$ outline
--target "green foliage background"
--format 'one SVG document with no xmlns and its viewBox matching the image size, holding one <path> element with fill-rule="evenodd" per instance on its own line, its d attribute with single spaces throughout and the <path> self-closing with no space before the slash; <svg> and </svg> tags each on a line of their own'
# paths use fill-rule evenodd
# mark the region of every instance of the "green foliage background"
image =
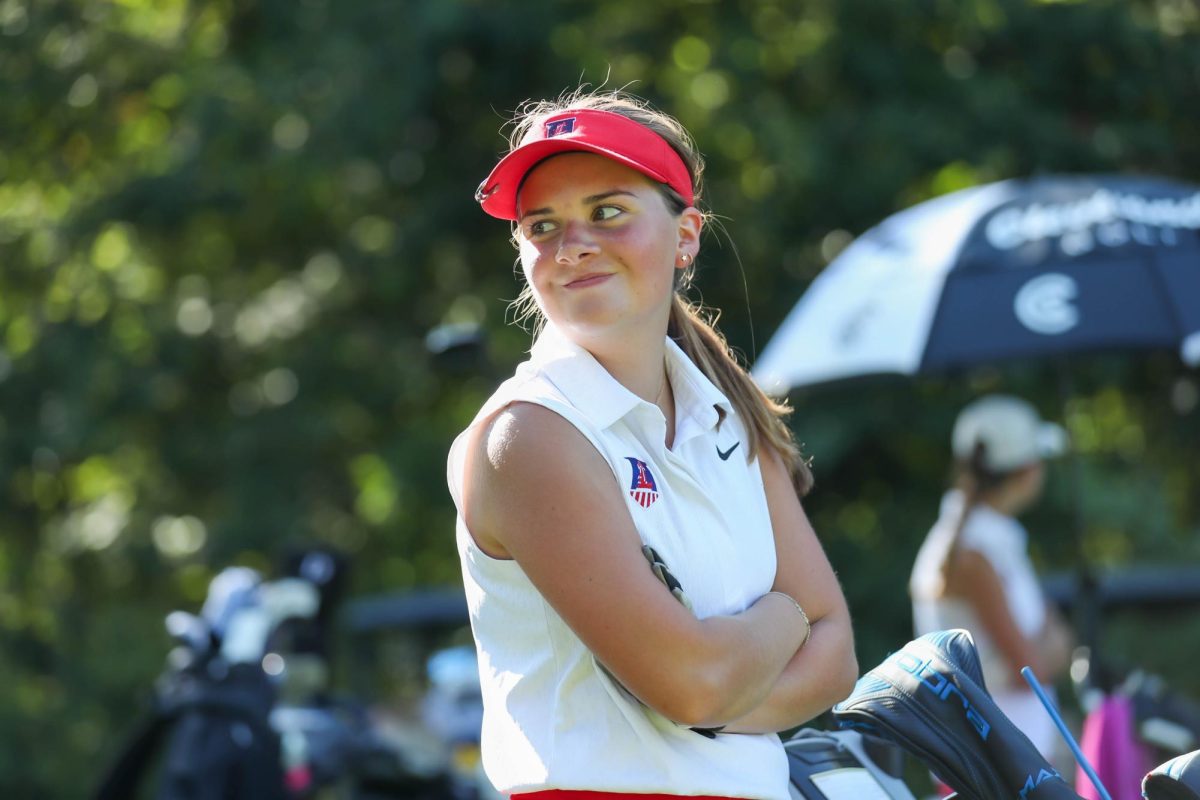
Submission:
<svg viewBox="0 0 1200 800">
<path fill-rule="evenodd" d="M 459 581 L 443 469 L 446 446 L 529 343 L 525 332 L 505 326 L 505 303 L 517 293 L 506 229 L 478 211 L 470 195 L 503 146 L 497 129 L 523 98 L 554 95 L 581 82 L 629 87 L 680 116 L 709 158 L 709 201 L 731 236 L 707 239 L 698 283 L 733 343 L 752 358 L 810 280 L 847 241 L 893 211 L 923 199 L 985 181 L 1050 171 L 1147 172 L 1200 181 L 1200 18 L 1190 1 L 816 0 L 530 2 L 324 0 L 0 0 L 0 676 L 0 784 L 6 797 L 76 797 L 96 779 L 146 696 L 168 646 L 160 620 L 170 608 L 197 608 L 213 573 L 234 562 L 269 569 L 279 546 L 298 539 L 332 542 L 354 555 L 356 594 Z M 1076 385 L 1064 404 L 1052 365 L 1020 364 L 916 381 L 880 380 L 797 394 L 795 425 L 813 458 L 819 486 L 807 504 L 851 599 L 864 668 L 908 637 L 907 569 L 933 514 L 947 469 L 946 435 L 956 409 L 977 392 L 1000 388 L 1031 396 L 1048 416 L 1064 417 L 1080 447 L 1085 550 L 1096 564 L 1194 563 L 1200 555 L 1195 458 L 1198 379 L 1170 353 L 1078 359 L 1066 368 Z M 1136 619 L 1112 634 L 1124 660 L 1153 667 L 1200 694 L 1180 661 L 1198 650 L 1200 631 L 1182 615 L 1173 635 L 1139 639 Z M 1042 565 L 1072 567 L 1072 490 L 1056 469 L 1047 500 L 1029 519 Z M 484 358 L 434 359 L 423 344 L 427 332 L 441 323 L 481 324 L 490 337 Z"/>
</svg>

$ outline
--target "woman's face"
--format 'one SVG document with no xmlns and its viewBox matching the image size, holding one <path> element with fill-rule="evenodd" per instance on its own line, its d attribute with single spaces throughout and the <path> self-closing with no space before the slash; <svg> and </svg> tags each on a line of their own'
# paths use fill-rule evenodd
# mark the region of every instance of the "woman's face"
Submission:
<svg viewBox="0 0 1200 800">
<path fill-rule="evenodd" d="M 1041 496 L 1045 481 L 1045 467 L 1043 462 L 1037 461 L 1018 470 L 1011 478 L 1015 509 L 1013 513 L 1020 513 L 1034 504 Z"/>
<path fill-rule="evenodd" d="M 677 216 L 670 211 L 658 187 L 645 175 L 609 159 L 590 153 L 568 153 L 547 159 L 528 174 L 518 198 L 518 242 L 523 270 L 539 307 L 549 320 L 574 339 L 584 344 L 615 335 L 626 335 L 636 329 L 665 334 L 676 270 L 686 266 L 681 255 L 695 256 L 703 217 L 692 207 Z"/>
</svg>

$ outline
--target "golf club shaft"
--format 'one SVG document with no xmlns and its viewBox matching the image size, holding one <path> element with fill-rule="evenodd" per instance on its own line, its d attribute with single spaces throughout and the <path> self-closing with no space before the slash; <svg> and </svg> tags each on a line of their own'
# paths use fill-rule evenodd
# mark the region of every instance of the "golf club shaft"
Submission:
<svg viewBox="0 0 1200 800">
<path fill-rule="evenodd" d="M 1040 684 L 1030 667 L 1026 666 L 1021 669 L 1021 673 L 1051 717 L 1063 738 L 1070 748 L 1075 758 L 1104 800 L 1112 800 L 1111 796 L 1100 780 L 1062 719 L 1053 702 Z"/>
</svg>

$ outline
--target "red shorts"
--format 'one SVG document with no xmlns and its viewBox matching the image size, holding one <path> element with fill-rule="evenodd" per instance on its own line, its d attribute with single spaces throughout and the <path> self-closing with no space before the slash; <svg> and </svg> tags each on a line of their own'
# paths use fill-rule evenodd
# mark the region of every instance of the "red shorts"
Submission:
<svg viewBox="0 0 1200 800">
<path fill-rule="evenodd" d="M 744 800 L 741 798 L 733 798 L 722 796 L 694 795 L 682 795 L 647 793 L 627 793 L 581 790 L 550 789 L 540 791 L 515 793 L 511 795 L 512 800 L 682 800 Z"/>
</svg>

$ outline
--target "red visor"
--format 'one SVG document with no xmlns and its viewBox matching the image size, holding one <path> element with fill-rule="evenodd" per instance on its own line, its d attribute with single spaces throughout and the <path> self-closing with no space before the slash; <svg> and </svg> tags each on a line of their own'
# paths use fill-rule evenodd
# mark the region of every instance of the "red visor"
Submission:
<svg viewBox="0 0 1200 800">
<path fill-rule="evenodd" d="M 580 151 L 595 153 L 612 159 L 671 187 L 690 207 L 694 199 L 690 175 L 684 162 L 666 140 L 648 128 L 618 113 L 592 109 L 565 111 L 548 118 L 533 128 L 520 145 L 501 160 L 477 189 L 476 198 L 489 215 L 506 220 L 517 220 L 517 192 L 526 174 L 537 164 L 549 156 L 565 152 Z"/>
</svg>

